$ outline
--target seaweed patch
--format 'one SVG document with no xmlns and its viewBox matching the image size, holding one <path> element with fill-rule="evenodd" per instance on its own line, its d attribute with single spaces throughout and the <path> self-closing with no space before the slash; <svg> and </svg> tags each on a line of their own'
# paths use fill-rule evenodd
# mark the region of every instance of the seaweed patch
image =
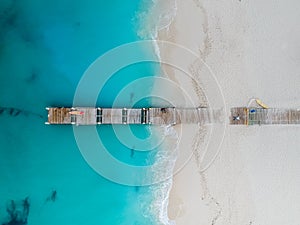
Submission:
<svg viewBox="0 0 300 225">
<path fill-rule="evenodd" d="M 13 27 L 13 28 L 16 26 L 17 22 L 18 13 L 17 13 L 15 5 L 15 1 L 14 0 L 11 4 L 1 10 L 0 11 L 0 24 L 1 34 L 2 34 L 0 37 L 4 35 L 7 32 Z"/>
<path fill-rule="evenodd" d="M 17 1 L 13 0 L 10 4 L 5 7 L 1 8 L 0 9 L 0 39 L 5 38 L 6 34 L 14 30 L 15 34 L 21 38 L 25 43 L 34 43 L 32 42 L 36 39 L 35 35 L 36 36 L 33 32 L 32 26 L 28 25 L 28 21 L 26 21 L 27 19 L 24 15 L 21 7 L 18 7 Z"/>
<path fill-rule="evenodd" d="M 21 115 L 27 116 L 32 115 L 40 118 L 45 119 L 43 115 L 33 112 L 19 109 L 18 108 L 4 107 L 0 107 L 0 115 L 4 114 L 5 113 L 6 113 L 11 116 L 14 117 Z"/>
<path fill-rule="evenodd" d="M 24 198 L 21 202 L 17 202 L 13 200 L 10 200 L 6 207 L 6 209 L 8 216 L 8 221 L 1 224 L 4 225 L 25 225 L 28 223 L 28 219 L 30 208 L 30 206 L 29 197 Z"/>
<path fill-rule="evenodd" d="M 9 109 L 9 113 L 12 117 L 14 114 L 14 113 L 16 110 L 12 108 Z"/>
<path fill-rule="evenodd" d="M 14 0 L 11 4 L 1 10 L 0 9 L 1 22 L 3 25 L 14 26 L 16 23 L 17 14 L 15 5 L 15 1 Z"/>
</svg>

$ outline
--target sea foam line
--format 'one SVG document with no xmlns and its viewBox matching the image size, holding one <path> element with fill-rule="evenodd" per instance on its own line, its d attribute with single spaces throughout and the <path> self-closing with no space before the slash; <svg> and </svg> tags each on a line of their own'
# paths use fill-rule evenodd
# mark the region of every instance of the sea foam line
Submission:
<svg viewBox="0 0 300 225">
<path fill-rule="evenodd" d="M 151 172 L 154 177 L 154 180 L 161 180 L 162 178 L 166 178 L 161 182 L 150 187 L 154 195 L 154 199 L 152 202 L 152 206 L 151 211 L 153 215 L 158 215 L 158 219 L 157 224 L 168 225 L 173 225 L 176 223 L 168 218 L 167 212 L 169 201 L 169 196 L 173 181 L 173 172 L 175 164 L 177 159 L 178 153 L 179 140 L 178 135 L 175 129 L 171 126 L 160 127 L 164 130 L 164 142 L 156 157 L 155 163 L 153 167 Z"/>
<path fill-rule="evenodd" d="M 174 128 L 170 126 L 165 128 L 165 137 L 168 141 L 161 149 L 162 154 L 158 156 L 156 160 L 164 162 L 167 165 L 160 168 L 165 170 L 158 173 L 157 172 L 157 176 L 162 176 L 170 178 L 159 184 L 158 183 L 158 187 L 154 186 L 155 190 L 154 191 L 155 195 L 154 196 L 153 209 L 153 213 L 158 214 L 159 224 L 168 225 L 175 225 L 175 221 L 171 221 L 168 216 L 169 197 L 173 182 L 173 172 L 175 165 L 176 159 L 177 161 L 179 143 L 178 142 L 179 138 Z M 150 38 L 154 40 L 158 39 L 160 31 L 165 30 L 168 32 L 171 25 L 177 13 L 177 0 L 153 0 L 154 5 L 152 11 L 155 15 L 152 15 L 152 19 L 159 18 L 157 24 L 156 24 L 152 34 L 150 34 Z M 161 63 L 161 54 L 159 46 L 156 40 L 153 45 L 155 53 Z"/>
<path fill-rule="evenodd" d="M 165 145 L 163 145 L 161 150 L 157 157 L 156 161 L 166 165 L 156 168 L 158 172 L 156 176 L 164 177 L 168 177 L 168 179 L 154 186 L 153 185 L 154 198 L 152 212 L 153 213 L 158 216 L 158 224 L 167 225 L 175 225 L 175 221 L 171 221 L 168 216 L 168 211 L 169 197 L 173 182 L 173 172 L 177 158 L 178 154 L 179 139 L 177 133 L 173 127 L 169 126 L 164 128 L 165 129 L 164 134 L 167 141 Z M 159 32 L 165 30 L 168 32 L 171 25 L 177 13 L 177 0 L 153 0 L 154 5 L 150 11 L 150 17 L 152 26 L 155 26 L 150 31 L 149 37 L 153 40 L 157 40 L 159 36 Z M 158 41 L 154 41 L 153 45 L 155 53 L 158 58 L 159 62 L 161 62 L 161 54 L 159 46 L 157 42 Z M 157 22 L 157 18 L 159 18 Z M 153 20 L 154 24 L 152 24 Z"/>
<path fill-rule="evenodd" d="M 151 215 L 158 215 L 156 223 L 164 225 L 174 225 L 176 221 L 171 221 L 168 217 L 168 212 L 169 196 L 173 182 L 172 177 L 178 153 L 179 139 L 176 130 L 171 126 L 167 126 L 159 128 L 164 130 L 164 137 L 165 141 L 156 157 L 154 166 L 152 167 L 151 176 L 154 176 L 154 180 L 161 180 L 162 177 L 167 178 L 165 181 L 152 185 L 151 189 L 154 198 L 151 205 Z M 153 44 L 154 52 L 160 63 L 161 61 L 161 55 L 159 46 L 156 41 L 159 37 L 159 32 L 166 29 L 167 33 L 177 13 L 177 0 L 152 0 L 152 4 L 150 8 L 144 9 L 141 10 L 136 17 L 139 21 L 138 36 L 142 39 L 149 39 L 154 40 Z"/>
</svg>

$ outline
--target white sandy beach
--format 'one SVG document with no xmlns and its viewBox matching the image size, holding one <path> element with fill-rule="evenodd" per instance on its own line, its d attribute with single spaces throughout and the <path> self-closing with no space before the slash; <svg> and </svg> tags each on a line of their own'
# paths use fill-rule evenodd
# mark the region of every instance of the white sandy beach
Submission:
<svg viewBox="0 0 300 225">
<path fill-rule="evenodd" d="M 300 205 L 300 126 L 226 126 L 226 133 L 217 158 L 208 168 L 203 168 L 210 163 L 200 160 L 207 141 L 219 143 L 220 139 L 213 130 L 212 137 L 204 134 L 210 129 L 199 131 L 197 126 L 183 125 L 180 153 L 176 168 L 184 167 L 175 174 L 168 209 L 169 218 L 176 221 L 177 225 L 221 224 L 226 225 L 269 225 L 298 224 Z M 299 19 L 300 2 L 294 1 L 263 1 L 233 0 L 229 1 L 203 0 L 178 0 L 176 17 L 168 28 L 160 31 L 158 39 L 174 42 L 193 50 L 210 67 L 219 83 L 225 100 L 226 117 L 228 118 L 230 107 L 245 106 L 250 98 L 258 97 L 273 107 L 299 108 L 300 66 L 300 32 Z M 171 48 L 161 48 L 161 59 L 172 58 L 178 60 L 179 64 L 185 63 L 193 78 L 201 82 L 209 73 L 203 64 L 194 61 L 190 62 Z M 165 70 L 170 78 L 178 83 L 184 90 L 188 90 L 195 105 L 205 104 L 205 99 L 195 83 L 178 71 L 166 65 Z M 196 152 L 189 162 L 185 165 L 186 154 L 190 153 L 192 148 Z M 209 101 L 213 103 L 214 99 L 210 97 Z"/>
</svg>

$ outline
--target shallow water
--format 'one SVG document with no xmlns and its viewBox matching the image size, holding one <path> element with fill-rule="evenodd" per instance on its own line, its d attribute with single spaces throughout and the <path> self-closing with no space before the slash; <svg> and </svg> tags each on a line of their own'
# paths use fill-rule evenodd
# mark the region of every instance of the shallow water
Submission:
<svg viewBox="0 0 300 225">
<path fill-rule="evenodd" d="M 76 144 L 71 126 L 49 126 L 43 125 L 47 118 L 45 106 L 71 106 L 76 87 L 85 70 L 94 60 L 107 51 L 122 44 L 138 40 L 137 29 L 141 17 L 137 17 L 139 10 L 145 10 L 145 5 L 139 0 L 135 0 L 126 5 L 122 0 L 106 1 L 75 1 L 59 0 L 49 1 L 29 0 L 21 1 L 8 0 L 0 2 L 0 149 L 0 224 L 64 224 L 99 224 L 103 225 L 126 224 L 156 224 L 157 219 L 151 208 L 156 187 L 133 187 L 120 185 L 103 178 L 89 167 L 82 157 Z M 98 106 L 111 107 L 116 96 L 125 85 L 140 77 L 157 75 L 158 65 L 145 63 L 127 67 L 116 73 L 103 88 L 99 96 Z M 97 127 L 100 137 L 111 154 L 120 161 L 135 165 L 147 165 L 153 163 L 158 150 L 147 152 L 135 151 L 133 142 L 131 148 L 122 145 L 115 136 L 110 126 Z M 120 102 L 125 105 L 146 106 L 150 105 L 150 99 L 134 102 L 135 92 L 151 93 L 152 84 L 147 84 L 147 88 L 133 90 Z M 131 130 L 142 139 L 147 138 L 152 132 L 150 128 L 132 126 Z M 136 49 L 143 55 L 151 49 Z"/>
</svg>

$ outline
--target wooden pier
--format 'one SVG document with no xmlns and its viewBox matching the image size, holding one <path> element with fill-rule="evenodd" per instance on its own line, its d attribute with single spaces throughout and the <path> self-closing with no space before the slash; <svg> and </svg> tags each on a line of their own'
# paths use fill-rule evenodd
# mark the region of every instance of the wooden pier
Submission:
<svg viewBox="0 0 300 225">
<path fill-rule="evenodd" d="M 45 124 L 62 124 L 85 125 L 116 124 L 141 124 L 164 125 L 189 124 L 207 124 L 223 122 L 222 119 L 222 110 L 212 110 L 208 108 L 102 108 L 80 107 L 64 108 L 66 107 L 54 107 L 52 108 L 47 108 L 48 112 L 48 120 Z M 300 109 L 286 109 L 242 107 L 231 108 L 231 113 L 229 121 L 231 125 L 251 125 L 286 124 L 300 124 Z"/>
<path fill-rule="evenodd" d="M 230 124 L 235 125 L 262 125 L 283 124 L 300 124 L 300 109 L 288 109 L 266 108 L 252 108 L 242 107 L 239 107 L 231 109 Z"/>
<path fill-rule="evenodd" d="M 109 124 L 142 124 L 165 125 L 174 125 L 182 123 L 193 123 L 206 124 L 220 121 L 221 115 L 220 111 L 212 111 L 207 108 L 100 108 L 78 107 L 69 108 L 59 107 L 54 107 L 52 108 L 47 108 L 48 112 L 48 122 L 45 124 L 63 124 L 86 125 Z"/>
</svg>

